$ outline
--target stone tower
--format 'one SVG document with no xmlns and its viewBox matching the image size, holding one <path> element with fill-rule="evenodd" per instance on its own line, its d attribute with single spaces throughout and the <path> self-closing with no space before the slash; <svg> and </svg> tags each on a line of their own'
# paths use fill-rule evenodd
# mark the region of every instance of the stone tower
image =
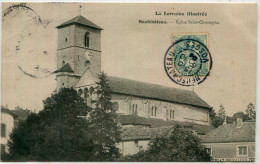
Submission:
<svg viewBox="0 0 260 164">
<path fill-rule="evenodd" d="M 57 71 L 55 71 L 56 75 L 57 85 L 57 92 L 61 87 L 69 88 L 74 86 L 79 80 L 87 68 L 91 70 L 95 74 L 99 74 L 101 70 L 101 32 L 102 28 L 93 23 L 82 16 L 78 16 L 56 27 L 58 30 L 58 37 L 57 60 Z"/>
</svg>

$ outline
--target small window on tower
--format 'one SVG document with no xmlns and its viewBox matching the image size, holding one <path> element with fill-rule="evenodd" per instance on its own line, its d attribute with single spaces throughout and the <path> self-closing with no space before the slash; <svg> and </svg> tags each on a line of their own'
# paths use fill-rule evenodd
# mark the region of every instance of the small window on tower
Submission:
<svg viewBox="0 0 260 164">
<path fill-rule="evenodd" d="M 65 38 L 65 42 L 69 41 L 67 40 L 69 39 Z"/>
<path fill-rule="evenodd" d="M 86 67 L 90 66 L 90 61 L 88 59 L 86 62 L 85 60 L 85 65 Z"/>
<path fill-rule="evenodd" d="M 86 32 L 85 35 L 85 47 L 89 47 L 90 39 L 89 34 L 90 36 L 89 32 Z"/>
<path fill-rule="evenodd" d="M 65 61 L 63 59 L 62 66 L 66 65 L 65 64 Z"/>
</svg>

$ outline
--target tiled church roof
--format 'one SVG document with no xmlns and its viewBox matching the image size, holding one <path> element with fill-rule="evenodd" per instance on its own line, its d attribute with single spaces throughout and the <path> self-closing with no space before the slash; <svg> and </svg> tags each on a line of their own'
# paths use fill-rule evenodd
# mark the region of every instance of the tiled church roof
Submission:
<svg viewBox="0 0 260 164">
<path fill-rule="evenodd" d="M 141 117 L 137 115 L 131 114 L 133 115 L 119 115 L 119 118 L 118 116 L 119 122 L 123 125 L 140 125 L 151 126 L 151 125 L 147 119 L 148 118 Z"/>
<path fill-rule="evenodd" d="M 175 125 L 170 125 L 172 126 L 153 127 L 152 128 L 148 127 L 141 127 L 137 126 L 129 127 L 123 127 L 121 128 L 121 132 L 122 132 L 120 136 L 122 141 L 126 141 L 141 140 L 149 140 L 153 139 L 157 136 L 167 136 L 173 130 L 174 126 Z M 198 134 L 202 134 L 201 131 L 197 131 L 197 129 L 194 128 L 194 125 L 192 125 L 191 128 L 187 128 L 187 130 L 195 130 Z M 197 125 L 197 127 L 195 128 L 202 127 L 204 126 L 202 125 Z M 206 127 L 205 125 L 204 127 Z M 208 127 L 210 127 L 209 125 Z"/>
<path fill-rule="evenodd" d="M 63 72 L 67 72 L 74 73 L 74 72 L 69 63 L 66 64 L 58 70 L 57 70 L 53 73 Z"/>
<path fill-rule="evenodd" d="M 109 76 L 108 78 L 108 82 L 113 92 L 113 93 L 117 93 L 129 95 L 142 97 L 154 99 L 159 100 L 172 102 L 184 104 L 197 106 L 206 108 L 210 109 L 211 107 L 194 92 L 192 91 L 185 90 L 162 86 L 138 81 Z"/>
<path fill-rule="evenodd" d="M 238 142 L 255 142 L 255 129 L 256 123 L 254 122 L 243 122 L 242 126 L 237 128 L 236 124 L 226 124 L 219 127 L 213 130 L 204 137 L 202 141 L 204 143 L 219 143 Z"/>
<path fill-rule="evenodd" d="M 157 128 L 169 126 L 173 126 L 177 124 L 186 125 L 190 125 L 192 130 L 198 131 L 197 132 L 198 134 L 202 134 L 204 135 L 208 133 L 214 129 L 214 127 L 207 125 L 201 125 L 193 123 L 185 122 L 173 121 L 166 121 L 162 119 L 154 118 L 148 118 L 142 117 L 135 115 L 119 115 L 118 119 L 122 126 L 123 125 L 145 125 L 145 126 L 153 128 Z"/>
<path fill-rule="evenodd" d="M 100 30 L 104 30 L 102 28 L 90 21 L 84 17 L 80 15 L 76 17 L 71 19 L 71 20 L 68 21 L 56 27 L 57 28 L 59 29 L 60 28 L 74 24 L 77 24 L 90 27 L 95 28 Z"/>
</svg>

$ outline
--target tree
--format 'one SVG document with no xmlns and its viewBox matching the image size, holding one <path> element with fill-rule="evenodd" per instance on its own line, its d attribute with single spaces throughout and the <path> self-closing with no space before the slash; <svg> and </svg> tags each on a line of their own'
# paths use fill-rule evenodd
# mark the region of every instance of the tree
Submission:
<svg viewBox="0 0 260 164">
<path fill-rule="evenodd" d="M 79 97 L 76 91 L 72 89 L 61 89 L 57 94 L 53 94 L 44 101 L 44 109 L 37 114 L 31 113 L 25 121 L 21 121 L 19 125 L 14 129 L 10 136 L 10 140 L 8 142 L 9 152 L 3 156 L 2 160 L 7 161 L 86 161 L 91 159 L 93 154 L 93 139 L 89 132 L 89 124 L 87 120 L 79 116 L 84 116 L 89 112 L 89 108 L 81 97 Z"/>
<path fill-rule="evenodd" d="M 255 107 L 253 103 L 249 103 L 246 110 L 247 115 L 250 120 L 256 119 L 256 114 Z"/>
<path fill-rule="evenodd" d="M 233 122 L 237 120 L 237 118 L 240 118 L 238 117 L 242 118 L 242 121 L 246 121 L 250 119 L 247 114 L 244 114 L 244 112 L 238 112 L 234 114 L 233 113 L 233 118 L 232 116 Z"/>
<path fill-rule="evenodd" d="M 221 104 L 220 103 L 220 108 L 218 112 L 218 117 L 224 119 L 225 119 L 226 115 L 226 113 L 223 105 Z"/>
<path fill-rule="evenodd" d="M 103 73 L 99 76 L 99 80 L 96 84 L 94 94 L 96 94 L 98 98 L 95 104 L 96 107 L 92 110 L 90 114 L 91 132 L 94 139 L 94 149 L 93 158 L 97 161 L 111 161 L 120 157 L 119 149 L 115 146 L 119 143 L 120 139 L 120 134 L 119 127 L 117 124 L 117 117 L 115 112 L 117 112 L 112 108 L 111 95 L 111 90 L 108 84 L 107 78 L 106 74 L 102 72 Z"/>
<path fill-rule="evenodd" d="M 125 161 L 146 162 L 144 161 L 153 162 L 167 162 L 171 161 L 176 162 L 198 162 L 211 161 L 211 157 L 210 156 L 207 152 L 205 148 L 201 145 L 200 140 L 197 136 L 193 135 L 191 131 L 187 130 L 188 129 L 180 125 L 176 125 L 173 130 L 170 134 L 169 136 L 161 136 L 157 137 L 152 141 L 149 144 L 149 149 L 145 151 L 142 151 L 134 155 L 125 157 L 120 161 Z"/>
<path fill-rule="evenodd" d="M 218 117 L 215 111 L 215 109 L 212 109 L 209 114 L 211 120 L 211 124 L 215 127 L 217 128 L 218 127 L 223 124 L 224 120 L 224 118 L 220 118 L 219 115 Z"/>
</svg>

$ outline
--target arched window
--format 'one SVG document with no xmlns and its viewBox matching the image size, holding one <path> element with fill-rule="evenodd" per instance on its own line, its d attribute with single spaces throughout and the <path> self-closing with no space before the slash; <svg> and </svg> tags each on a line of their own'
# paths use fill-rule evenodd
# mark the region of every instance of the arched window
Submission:
<svg viewBox="0 0 260 164">
<path fill-rule="evenodd" d="M 132 107 L 131 114 L 133 114 L 137 115 L 138 105 L 136 104 L 132 104 Z"/>
<path fill-rule="evenodd" d="M 152 109 L 151 116 L 155 116 L 156 118 L 157 111 L 157 107 L 156 106 L 152 106 Z"/>
<path fill-rule="evenodd" d="M 90 41 L 90 39 L 89 34 L 90 36 L 89 32 L 86 32 L 85 35 L 85 47 L 89 47 Z"/>
<path fill-rule="evenodd" d="M 65 64 L 65 61 L 63 59 L 62 66 L 66 65 Z"/>
<path fill-rule="evenodd" d="M 84 91 L 84 99 L 87 99 L 89 97 L 88 92 L 88 88 L 85 88 Z"/>
<path fill-rule="evenodd" d="M 170 119 L 173 119 L 174 117 L 174 110 L 170 110 Z"/>
<path fill-rule="evenodd" d="M 86 62 L 85 60 L 85 65 L 86 67 L 90 65 L 90 61 L 88 59 Z"/>
<path fill-rule="evenodd" d="M 65 42 L 69 41 L 67 40 L 69 39 L 65 38 Z"/>
<path fill-rule="evenodd" d="M 132 104 L 132 113 L 133 115 L 135 110 L 134 107 L 135 109 L 135 104 Z"/>
<path fill-rule="evenodd" d="M 92 94 L 94 93 L 94 87 L 91 86 L 90 89 L 89 93 L 90 91 L 90 94 Z"/>
<path fill-rule="evenodd" d="M 78 94 L 81 98 L 82 93 L 83 93 L 82 89 L 79 89 Z"/>
</svg>

